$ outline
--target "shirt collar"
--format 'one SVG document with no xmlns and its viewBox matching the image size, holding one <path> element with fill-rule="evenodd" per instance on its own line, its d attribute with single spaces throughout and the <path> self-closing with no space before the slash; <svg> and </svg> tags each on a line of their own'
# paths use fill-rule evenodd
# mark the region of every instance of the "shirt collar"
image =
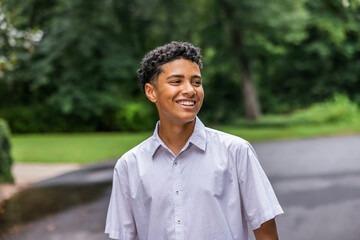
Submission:
<svg viewBox="0 0 360 240">
<path fill-rule="evenodd" d="M 204 151 L 205 151 L 206 145 L 206 133 L 204 124 L 202 123 L 198 117 L 196 117 L 196 120 L 194 130 L 188 141 L 196 146 L 200 149 Z"/>
<path fill-rule="evenodd" d="M 194 130 L 192 134 L 188 140 L 189 143 L 191 143 L 196 146 L 200 149 L 204 151 L 205 151 L 206 147 L 206 133 L 204 124 L 201 121 L 198 117 L 196 117 Z M 151 151 L 153 157 L 156 152 L 160 146 L 162 146 L 167 149 L 168 149 L 164 142 L 161 139 L 158 134 L 159 127 L 160 123 L 160 121 L 158 121 L 155 128 L 152 138 L 153 138 L 153 146 Z M 187 144 L 188 143 L 184 144 L 187 145 Z"/>
</svg>

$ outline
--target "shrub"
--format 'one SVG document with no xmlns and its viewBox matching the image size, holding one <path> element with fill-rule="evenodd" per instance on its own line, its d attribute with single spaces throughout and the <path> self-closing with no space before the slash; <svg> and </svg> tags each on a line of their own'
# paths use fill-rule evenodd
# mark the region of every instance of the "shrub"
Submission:
<svg viewBox="0 0 360 240">
<path fill-rule="evenodd" d="M 7 124 L 4 120 L 0 119 L 0 182 L 15 182 L 11 173 L 12 159 L 10 153 L 10 131 Z"/>
<path fill-rule="evenodd" d="M 53 132 L 88 132 L 95 131 L 97 126 L 96 120 L 91 119 L 85 120 L 73 115 L 65 115 L 58 112 L 48 106 L 36 105 L 31 106 L 19 106 L 4 108 L 0 110 L 0 117 L 4 119 L 8 122 L 9 126 L 13 133 L 30 133 Z"/>
<path fill-rule="evenodd" d="M 282 115 L 266 115 L 257 121 L 249 121 L 245 119 L 237 119 L 234 123 L 235 125 L 245 127 L 283 127 L 297 125 L 312 125 L 345 123 L 349 123 L 353 121 L 360 121 L 360 112 L 357 104 L 353 102 L 345 95 L 337 94 L 331 99 L 327 101 L 313 104 L 308 108 L 297 110 L 290 114 Z"/>
<path fill-rule="evenodd" d="M 53 109 L 46 105 L 16 106 L 4 108 L 0 109 L 0 118 L 4 119 L 8 122 L 9 126 L 13 133 L 31 133 L 54 132 L 83 132 L 106 131 L 141 131 L 153 129 L 157 118 L 157 112 L 155 106 L 149 101 L 144 101 L 136 100 L 130 103 L 119 105 L 106 109 L 98 116 L 92 116 L 86 119 L 85 119 L 73 114 L 64 114 Z"/>
<path fill-rule="evenodd" d="M 117 129 L 125 131 L 143 131 L 153 129 L 156 122 L 157 117 L 157 113 L 153 104 L 148 101 L 139 101 L 137 102 L 130 103 L 126 105 L 121 109 L 116 112 L 114 123 L 113 123 L 116 128 Z"/>
<path fill-rule="evenodd" d="M 330 100 L 325 102 L 313 104 L 310 108 L 295 111 L 290 117 L 289 121 L 293 124 L 300 124 L 305 123 L 315 124 L 332 123 L 345 122 L 354 120 L 357 116 L 359 111 L 356 103 L 350 101 L 348 97 L 344 95 L 338 94 Z"/>
</svg>

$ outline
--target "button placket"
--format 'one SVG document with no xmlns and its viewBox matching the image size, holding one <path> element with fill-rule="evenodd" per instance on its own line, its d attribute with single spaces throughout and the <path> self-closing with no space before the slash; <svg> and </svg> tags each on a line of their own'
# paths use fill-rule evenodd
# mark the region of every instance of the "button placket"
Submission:
<svg viewBox="0 0 360 240">
<path fill-rule="evenodd" d="M 178 158 L 174 158 L 173 177 L 173 189 L 174 195 L 173 193 L 174 199 L 174 208 L 175 220 L 174 218 L 175 224 L 175 230 L 176 238 L 177 240 L 184 239 L 184 235 L 183 216 L 184 216 L 183 211 L 184 211 L 182 197 L 180 193 L 181 189 L 181 164 Z"/>
</svg>

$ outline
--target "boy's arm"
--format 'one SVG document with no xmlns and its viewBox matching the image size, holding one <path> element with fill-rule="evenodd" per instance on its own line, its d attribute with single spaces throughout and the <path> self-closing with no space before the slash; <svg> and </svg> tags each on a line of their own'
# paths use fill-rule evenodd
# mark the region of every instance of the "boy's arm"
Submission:
<svg viewBox="0 0 360 240">
<path fill-rule="evenodd" d="M 275 219 L 272 219 L 264 223 L 260 226 L 260 228 L 253 230 L 256 240 L 276 240 L 280 239 L 278 237 Z"/>
<path fill-rule="evenodd" d="M 108 212 L 106 222 L 105 233 L 109 234 L 109 238 L 121 240 L 137 240 L 137 234 L 133 212 L 130 201 L 129 185 L 128 180 L 128 174 L 124 167 L 125 160 L 120 159 L 119 161 L 120 163 L 115 166 L 113 178 L 112 191 L 108 209 Z"/>
</svg>

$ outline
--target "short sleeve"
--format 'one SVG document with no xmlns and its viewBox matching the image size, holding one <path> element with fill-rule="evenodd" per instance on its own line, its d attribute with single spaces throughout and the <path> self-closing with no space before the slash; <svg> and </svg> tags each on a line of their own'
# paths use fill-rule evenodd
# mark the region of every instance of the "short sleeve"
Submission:
<svg viewBox="0 0 360 240">
<path fill-rule="evenodd" d="M 137 236 L 135 223 L 133 215 L 129 193 L 128 176 L 124 159 L 120 159 L 114 169 L 112 191 L 106 221 L 105 233 L 110 235 L 108 236 L 113 239 L 124 240 L 138 240 Z"/>
<path fill-rule="evenodd" d="M 238 161 L 238 171 L 240 190 L 241 198 L 243 206 L 242 207 L 249 225 L 252 230 L 259 228 L 261 224 L 283 213 L 283 211 L 277 199 L 273 189 L 258 160 L 256 153 L 250 144 L 248 144 L 245 151 L 241 151 Z"/>
</svg>

